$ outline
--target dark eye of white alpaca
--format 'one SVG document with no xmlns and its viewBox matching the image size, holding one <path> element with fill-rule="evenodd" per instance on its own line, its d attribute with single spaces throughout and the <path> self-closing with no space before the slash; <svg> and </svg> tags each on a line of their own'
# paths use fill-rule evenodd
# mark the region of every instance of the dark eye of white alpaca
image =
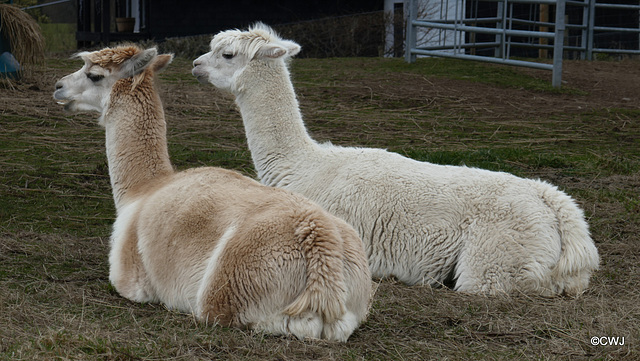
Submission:
<svg viewBox="0 0 640 361">
<path fill-rule="evenodd" d="M 232 59 L 234 56 L 234 54 L 228 53 L 223 53 L 222 56 L 223 58 L 228 59 Z"/>
<path fill-rule="evenodd" d="M 103 79 L 104 77 L 104 75 L 99 75 L 88 73 L 87 74 L 87 78 L 88 78 L 93 82 L 97 82 Z"/>
</svg>

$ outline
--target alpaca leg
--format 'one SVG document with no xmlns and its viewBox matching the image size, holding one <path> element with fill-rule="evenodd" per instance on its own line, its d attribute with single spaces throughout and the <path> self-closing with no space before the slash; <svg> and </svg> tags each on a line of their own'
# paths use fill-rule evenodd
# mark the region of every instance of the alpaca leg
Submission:
<svg viewBox="0 0 640 361">
<path fill-rule="evenodd" d="M 135 214 L 138 210 L 135 202 L 123 208 L 115 222 L 111 239 L 111 248 L 109 258 L 110 268 L 109 277 L 110 281 L 120 295 L 131 300 L 139 302 L 153 302 L 157 301 L 154 290 L 147 275 L 138 247 L 138 239 Z"/>
<path fill-rule="evenodd" d="M 515 292 L 520 292 L 531 295 L 536 295 L 550 297 L 560 293 L 556 285 L 551 283 L 550 276 L 550 268 L 535 261 L 524 262 L 519 264 L 515 263 L 503 262 L 496 261 L 493 265 L 489 262 L 484 263 L 468 261 L 462 262 L 458 265 L 458 278 L 454 289 L 461 292 L 492 295 L 507 294 L 511 294 Z"/>
<path fill-rule="evenodd" d="M 458 264 L 457 280 L 454 289 L 456 291 L 467 293 L 495 295 L 502 294 L 507 294 L 512 291 L 514 282 L 513 275 L 503 269 L 501 265 L 484 265 L 478 264 L 477 260 L 472 260 L 466 259 Z"/>
<path fill-rule="evenodd" d="M 340 319 L 333 323 L 329 324 L 325 324 L 322 334 L 322 338 L 329 340 L 336 341 L 345 342 L 358 326 L 359 322 L 358 318 L 353 312 L 347 311 Z"/>
<path fill-rule="evenodd" d="M 456 268 L 456 281 L 454 289 L 461 292 L 494 295 L 511 293 L 515 286 L 519 270 L 516 265 L 520 263 L 521 253 L 514 253 L 510 244 L 512 240 L 507 237 L 504 232 L 492 232 L 484 230 L 483 227 L 476 227 L 470 230 L 468 239 L 460 255 Z"/>
<path fill-rule="evenodd" d="M 315 313 L 307 312 L 297 316 L 290 316 L 283 314 L 275 314 L 270 316 L 263 316 L 259 321 L 250 323 L 249 326 L 252 330 L 277 335 L 292 335 L 301 340 L 307 338 L 320 339 L 322 335 L 323 327 L 322 319 Z"/>
<path fill-rule="evenodd" d="M 321 339 L 323 328 L 322 318 L 316 313 L 309 312 L 305 312 L 296 316 L 284 316 L 289 317 L 288 322 L 288 332 L 300 339 L 308 338 Z"/>
<path fill-rule="evenodd" d="M 111 252 L 110 259 L 110 273 L 109 277 L 110 281 L 120 295 L 128 299 L 138 302 L 156 302 L 155 293 L 145 270 L 140 256 L 136 247 L 137 243 L 135 237 L 128 237 L 125 239 L 121 240 L 121 245 L 120 252 Z"/>
<path fill-rule="evenodd" d="M 494 232 L 487 228 L 487 230 L 473 229 L 472 236 L 462 252 L 456 270 L 457 277 L 455 290 L 463 292 L 489 294 L 506 294 L 517 292 L 546 296 L 557 294 L 557 290 L 551 283 L 551 268 L 557 261 L 559 250 L 559 242 L 547 238 L 534 235 L 529 235 L 508 229 L 503 229 L 499 232 Z"/>
</svg>

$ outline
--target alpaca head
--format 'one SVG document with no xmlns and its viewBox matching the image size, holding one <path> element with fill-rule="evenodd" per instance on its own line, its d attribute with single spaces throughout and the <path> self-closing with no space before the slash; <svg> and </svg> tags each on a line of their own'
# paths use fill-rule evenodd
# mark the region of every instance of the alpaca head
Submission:
<svg viewBox="0 0 640 361">
<path fill-rule="evenodd" d="M 79 70 L 60 79 L 55 86 L 54 99 L 60 104 L 65 105 L 65 109 L 71 111 L 94 111 L 103 113 L 109 103 L 110 94 L 114 85 L 121 79 L 133 78 L 133 89 L 139 83 L 148 71 L 158 72 L 166 67 L 173 60 L 173 55 L 158 55 L 156 47 L 144 50 L 134 46 L 121 46 L 114 48 L 107 48 L 93 52 L 82 52 L 76 55 L 84 61 L 84 66 Z"/>
<path fill-rule="evenodd" d="M 277 61 L 283 61 L 297 54 L 300 50 L 300 46 L 292 41 L 282 39 L 269 27 L 261 23 L 258 23 L 246 31 L 234 30 L 224 31 L 214 36 L 210 44 L 211 51 L 194 60 L 192 74 L 202 83 L 208 82 L 220 89 L 233 92 L 238 90 L 237 77 L 252 60 Z"/>
</svg>

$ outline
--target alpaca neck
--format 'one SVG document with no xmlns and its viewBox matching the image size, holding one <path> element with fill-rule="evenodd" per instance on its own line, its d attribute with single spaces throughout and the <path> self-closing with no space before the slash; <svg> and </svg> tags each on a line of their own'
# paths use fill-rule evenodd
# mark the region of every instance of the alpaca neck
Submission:
<svg viewBox="0 0 640 361">
<path fill-rule="evenodd" d="M 110 97 L 108 108 L 103 117 L 106 130 L 106 146 L 109 170 L 116 208 L 125 204 L 137 195 L 142 194 L 149 183 L 174 172 L 169 158 L 166 139 L 166 126 L 162 104 L 158 95 L 153 87 L 151 76 L 147 76 L 133 91 L 130 79 L 124 79 L 115 84 Z"/>
<path fill-rule="evenodd" d="M 278 168 L 282 166 L 287 167 L 298 158 L 303 157 L 306 152 L 313 151 L 318 144 L 310 138 L 304 125 L 297 101 L 287 68 L 283 62 L 270 62 L 255 60 L 250 62 L 238 78 L 237 83 L 244 85 L 234 93 L 242 116 L 248 143 L 259 178 L 268 185 L 276 185 L 279 181 L 270 177 L 275 173 L 279 173 L 283 170 Z"/>
</svg>

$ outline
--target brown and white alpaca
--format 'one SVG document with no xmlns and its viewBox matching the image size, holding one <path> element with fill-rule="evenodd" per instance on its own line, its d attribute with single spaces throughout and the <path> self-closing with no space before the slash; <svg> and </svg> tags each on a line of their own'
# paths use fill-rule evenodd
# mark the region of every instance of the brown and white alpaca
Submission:
<svg viewBox="0 0 640 361">
<path fill-rule="evenodd" d="M 137 302 L 161 302 L 170 308 L 192 313 L 202 321 L 255 329 L 271 333 L 345 341 L 366 316 L 371 293 L 370 275 L 361 240 L 350 226 L 301 196 L 282 190 L 268 187 L 232 171 L 210 167 L 197 168 L 175 173 L 169 158 L 166 139 L 166 125 L 161 101 L 154 87 L 154 76 L 171 62 L 173 55 L 158 55 L 155 48 L 143 50 L 132 45 L 78 54 L 86 62 L 80 70 L 57 81 L 54 98 L 69 110 L 90 110 L 100 112 L 100 124 L 106 128 L 106 149 L 117 215 L 111 238 L 110 265 L 110 280 L 121 295 Z"/>
</svg>

